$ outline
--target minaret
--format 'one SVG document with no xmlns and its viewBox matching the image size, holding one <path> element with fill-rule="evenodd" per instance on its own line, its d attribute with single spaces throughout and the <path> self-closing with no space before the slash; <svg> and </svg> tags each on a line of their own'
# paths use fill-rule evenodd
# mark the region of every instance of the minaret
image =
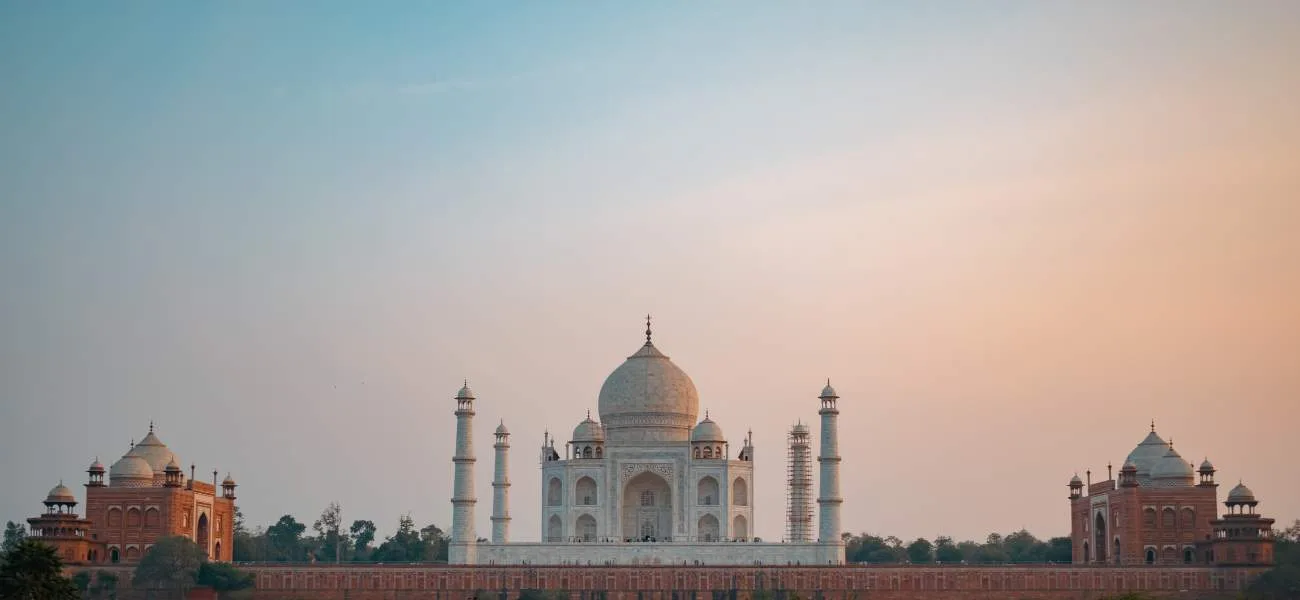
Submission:
<svg viewBox="0 0 1300 600">
<path fill-rule="evenodd" d="M 837 419 L 839 412 L 836 406 L 838 396 L 828 380 L 820 395 L 821 405 L 819 412 L 821 419 L 821 431 L 820 454 L 818 458 L 820 470 L 819 503 L 819 543 L 841 543 L 840 507 L 843 501 L 840 496 L 839 469 L 841 458 L 838 453 Z"/>
<path fill-rule="evenodd" d="M 473 402 L 475 398 L 466 381 L 456 395 L 457 407 L 455 414 L 457 422 L 455 454 L 453 458 L 454 470 L 452 535 L 449 544 L 449 564 L 473 564 L 475 559 L 476 534 L 474 524 L 474 509 L 476 502 L 474 495 L 474 471 L 475 461 L 472 445 L 472 432 Z"/>
<path fill-rule="evenodd" d="M 809 428 L 798 421 L 789 432 L 788 442 L 787 519 L 787 541 L 793 543 L 808 543 L 811 539 L 812 504 L 811 491 L 812 485 L 811 462 L 811 448 L 809 440 Z"/>
<path fill-rule="evenodd" d="M 510 522 L 508 494 L 510 485 L 508 475 L 509 432 L 502 422 L 495 431 L 495 464 L 493 486 L 493 512 L 491 517 L 492 527 L 492 543 L 497 544 L 504 544 L 509 542 L 509 526 Z"/>
</svg>

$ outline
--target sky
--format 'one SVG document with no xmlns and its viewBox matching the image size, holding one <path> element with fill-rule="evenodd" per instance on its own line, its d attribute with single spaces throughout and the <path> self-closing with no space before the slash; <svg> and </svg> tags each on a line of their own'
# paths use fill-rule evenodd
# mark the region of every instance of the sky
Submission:
<svg viewBox="0 0 1300 600">
<path fill-rule="evenodd" d="M 33 517 L 52 485 L 81 483 L 93 458 L 112 463 L 153 423 L 183 463 L 234 475 L 247 523 L 263 526 L 288 513 L 310 524 L 331 500 L 390 534 L 402 514 L 449 529 L 455 394 L 466 377 L 477 394 L 477 531 L 489 532 L 492 428 L 502 419 L 512 432 L 512 538 L 540 538 L 538 446 L 546 429 L 564 438 L 595 404 L 603 379 L 642 343 L 645 313 L 655 315 L 655 343 L 693 378 L 705 408 L 737 448 L 747 428 L 755 435 L 755 535 L 779 540 L 784 528 L 785 431 L 798 419 L 813 421 L 827 376 L 839 392 L 845 530 L 967 540 L 1026 528 L 1041 538 L 1068 534 L 1068 478 L 1120 465 L 1151 424 L 1189 460 L 1213 459 L 1223 488 L 1245 480 L 1279 524 L 1300 518 L 1300 435 L 1300 5 L 1293 2 L 826 2 L 811 3 L 48 2 L 0 4 L 0 492 L 0 520 Z"/>
</svg>

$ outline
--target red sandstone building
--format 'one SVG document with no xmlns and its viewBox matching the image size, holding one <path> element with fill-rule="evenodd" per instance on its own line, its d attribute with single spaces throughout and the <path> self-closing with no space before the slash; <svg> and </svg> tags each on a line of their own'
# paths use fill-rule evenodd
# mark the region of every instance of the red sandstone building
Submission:
<svg viewBox="0 0 1300 600">
<path fill-rule="evenodd" d="M 1271 520 L 1255 514 L 1256 498 L 1243 483 L 1231 489 L 1225 503 L 1229 512 L 1218 518 L 1216 469 L 1207 458 L 1196 470 L 1178 454 L 1173 445 L 1156 435 L 1154 422 L 1147 437 L 1128 455 L 1117 480 L 1110 478 L 1092 484 L 1090 471 L 1085 495 L 1085 482 L 1076 475 L 1069 482 L 1072 522 L 1073 563 L 1243 566 L 1272 564 Z"/>
<path fill-rule="evenodd" d="M 151 423 L 149 433 L 107 470 L 108 482 L 104 482 L 105 468 L 97 459 L 89 466 L 84 519 L 76 513 L 77 500 L 72 491 L 61 483 L 50 492 L 45 502 L 45 514 L 28 519 L 31 535 L 54 547 L 65 562 L 71 564 L 132 563 L 138 561 L 155 541 L 166 536 L 184 536 L 196 542 L 212 560 L 230 561 L 233 549 L 235 482 L 229 475 L 218 485 L 214 470 L 212 483 L 195 480 L 192 464 L 188 478 L 182 470 L 174 453 L 155 435 Z"/>
</svg>

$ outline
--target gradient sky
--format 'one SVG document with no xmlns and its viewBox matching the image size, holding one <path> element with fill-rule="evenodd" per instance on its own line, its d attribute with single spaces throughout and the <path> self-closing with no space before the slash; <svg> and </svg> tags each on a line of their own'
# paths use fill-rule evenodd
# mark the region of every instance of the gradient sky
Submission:
<svg viewBox="0 0 1300 600">
<path fill-rule="evenodd" d="M 391 533 L 402 512 L 449 529 L 454 393 L 465 376 L 478 394 L 478 531 L 489 532 L 492 427 L 503 418 L 513 433 L 513 538 L 539 538 L 537 447 L 546 428 L 565 439 L 595 401 L 603 378 L 640 345 L 643 314 L 655 313 L 656 343 L 693 377 L 706 407 L 736 445 L 750 427 L 757 441 L 755 534 L 777 540 L 783 531 L 784 432 L 795 419 L 816 419 L 816 395 L 828 375 L 841 393 L 844 525 L 853 532 L 970 538 L 1025 528 L 1042 537 L 1068 533 L 1067 479 L 1121 463 L 1152 420 L 1189 461 L 1211 457 L 1225 485 L 1244 478 L 1279 523 L 1300 517 L 1300 120 L 1300 5 L 1294 2 L 896 3 L 813 3 L 52 2 L 0 3 L 0 519 L 26 519 L 56 482 L 81 483 L 94 456 L 111 464 L 153 421 L 184 463 L 234 474 L 249 524 L 268 524 L 287 512 L 310 524 L 329 501 Z"/>
</svg>

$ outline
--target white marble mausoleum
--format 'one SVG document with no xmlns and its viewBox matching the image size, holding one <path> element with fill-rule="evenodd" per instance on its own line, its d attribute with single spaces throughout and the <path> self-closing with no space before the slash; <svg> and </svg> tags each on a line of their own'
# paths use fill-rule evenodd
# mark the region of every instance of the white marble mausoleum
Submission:
<svg viewBox="0 0 1300 600">
<path fill-rule="evenodd" d="M 652 343 L 648 318 L 645 343 L 606 378 L 598 397 L 599 423 L 588 416 L 576 426 L 567 442 L 545 435 L 541 451 L 542 485 L 540 490 L 541 542 L 510 543 L 509 490 L 509 433 L 503 423 L 495 429 L 492 529 L 489 542 L 479 542 L 474 526 L 474 466 L 472 435 L 475 396 L 467 384 L 457 393 L 457 432 L 454 462 L 453 523 L 449 557 L 452 564 L 841 564 L 845 548 L 840 536 L 837 433 L 837 395 L 828 383 L 821 395 L 820 491 L 817 539 L 812 541 L 811 527 L 794 526 L 792 539 L 765 542 L 754 539 L 754 451 L 751 434 L 733 449 L 719 424 L 707 417 L 698 420 L 699 397 L 691 378 Z M 790 511 L 770 506 L 769 518 Z"/>
</svg>

